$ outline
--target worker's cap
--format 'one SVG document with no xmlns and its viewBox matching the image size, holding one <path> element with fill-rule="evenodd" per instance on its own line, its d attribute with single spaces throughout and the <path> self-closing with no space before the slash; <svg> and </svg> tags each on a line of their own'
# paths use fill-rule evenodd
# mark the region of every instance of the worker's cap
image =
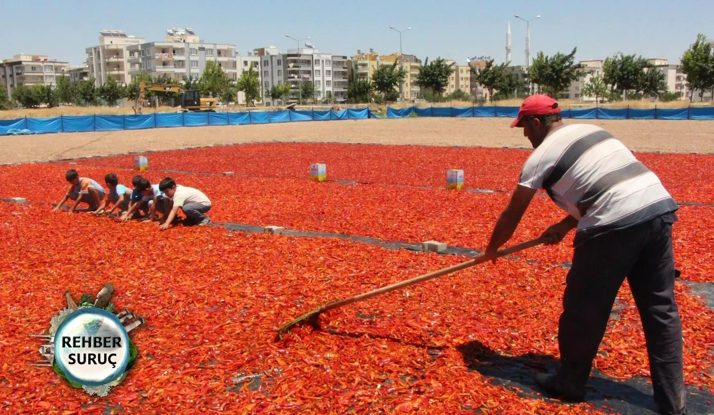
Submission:
<svg viewBox="0 0 714 415">
<path fill-rule="evenodd" d="M 558 103 L 552 98 L 546 95 L 539 94 L 530 96 L 523 101 L 520 108 L 517 118 L 511 123 L 510 128 L 519 127 L 521 122 L 522 118 L 527 116 L 556 114 L 561 113 L 561 108 L 559 108 Z"/>
</svg>

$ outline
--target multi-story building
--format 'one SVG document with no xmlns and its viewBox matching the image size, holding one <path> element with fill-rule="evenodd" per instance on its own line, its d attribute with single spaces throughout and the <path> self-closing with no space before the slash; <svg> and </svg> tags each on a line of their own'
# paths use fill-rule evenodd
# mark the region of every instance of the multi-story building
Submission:
<svg viewBox="0 0 714 415">
<path fill-rule="evenodd" d="M 679 99 L 682 100 L 688 99 L 689 90 L 685 75 L 681 70 L 680 65 L 670 65 L 667 59 L 659 58 L 654 58 L 652 59 L 648 59 L 648 62 L 656 67 L 655 68 L 665 75 L 665 81 L 667 85 L 667 91 L 674 93 L 679 95 Z"/>
<path fill-rule="evenodd" d="M 9 98 L 14 90 L 19 85 L 23 85 L 29 87 L 35 85 L 56 85 L 57 77 L 65 75 L 70 65 L 66 62 L 59 62 L 55 60 L 51 60 L 45 55 L 17 54 L 11 59 L 5 59 L 0 66 L 0 82 L 5 85 Z"/>
<path fill-rule="evenodd" d="M 72 68 L 67 71 L 69 78 L 70 82 L 76 83 L 89 79 L 90 75 L 90 71 L 88 65 L 85 63 L 82 67 Z"/>
<path fill-rule="evenodd" d="M 181 29 L 174 28 L 167 31 L 167 35 L 164 41 L 143 43 L 136 45 L 132 45 L 127 48 L 130 54 L 129 60 L 130 66 L 129 73 L 132 77 L 146 71 L 153 79 L 166 74 L 177 82 L 182 81 L 184 77 L 188 78 L 199 79 L 204 71 L 208 61 L 215 61 L 227 74 L 230 80 L 238 80 L 238 69 L 237 60 L 234 54 L 236 48 L 233 44 L 204 43 L 191 28 Z"/>
<path fill-rule="evenodd" d="M 349 69 L 349 60 L 347 56 L 341 55 L 332 55 L 332 91 L 333 101 L 336 103 L 343 103 L 347 102 L 348 96 L 347 97 Z"/>
<path fill-rule="evenodd" d="M 261 79 L 261 94 L 264 105 L 269 106 L 274 106 L 278 105 L 282 102 L 284 104 L 283 100 L 275 100 L 271 99 L 270 92 L 273 86 L 277 86 L 285 83 L 286 71 L 284 63 L 285 59 L 277 47 L 271 46 L 270 47 L 255 49 L 250 57 L 255 59 L 257 66 L 256 70 L 260 73 Z M 242 64 L 246 69 L 249 64 L 249 60 L 244 60 Z"/>
<path fill-rule="evenodd" d="M 589 60 L 585 61 L 580 61 L 580 68 L 579 70 L 583 75 L 572 82 L 567 91 L 563 91 L 560 96 L 561 99 L 566 99 L 575 100 L 583 102 L 595 102 L 596 98 L 593 96 L 584 96 L 582 92 L 586 85 L 596 76 L 602 76 L 603 72 L 603 60 Z"/>
<path fill-rule="evenodd" d="M 113 78 L 118 84 L 129 84 L 131 81 L 129 72 L 130 68 L 129 60 L 130 56 L 129 47 L 144 43 L 144 39 L 128 35 L 124 31 L 116 30 L 100 30 L 99 45 L 87 48 L 87 64 L 89 71 L 89 75 L 95 79 L 95 85 L 100 86 L 105 84 L 108 78 Z"/>
<path fill-rule="evenodd" d="M 358 49 L 357 54 L 353 56 L 350 67 L 351 71 L 348 75 L 352 76 L 353 74 L 356 79 L 367 80 L 371 80 L 373 72 L 379 66 L 379 55 L 371 48 L 369 53 L 363 53 Z"/>
<path fill-rule="evenodd" d="M 470 94 L 476 99 L 484 99 L 488 100 L 489 98 L 488 90 L 481 85 L 476 82 L 476 77 L 472 75 L 470 77 Z M 468 67 L 476 70 L 480 70 L 486 67 L 487 64 L 490 59 L 489 57 L 472 57 L 474 58 L 467 59 Z"/>
<path fill-rule="evenodd" d="M 452 60 L 446 60 L 445 63 L 452 66 L 453 71 L 449 78 L 449 82 L 444 92 L 444 95 L 449 95 L 459 90 L 467 94 L 471 94 L 472 84 L 471 67 L 467 65 L 458 65 Z"/>
<path fill-rule="evenodd" d="M 406 73 L 403 88 L 403 100 L 412 100 L 417 98 L 420 92 L 420 88 L 416 81 L 421 67 L 421 61 L 414 55 L 408 55 L 404 54 L 401 58 L 401 64 Z M 378 59 L 379 65 L 387 64 L 392 65 L 396 61 L 399 66 L 400 64 L 399 53 L 393 53 L 395 54 L 379 56 Z"/>
</svg>

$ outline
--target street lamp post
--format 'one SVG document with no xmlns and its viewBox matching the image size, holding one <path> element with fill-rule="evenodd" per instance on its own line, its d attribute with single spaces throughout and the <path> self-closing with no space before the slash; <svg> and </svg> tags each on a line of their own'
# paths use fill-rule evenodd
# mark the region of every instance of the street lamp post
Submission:
<svg viewBox="0 0 714 415">
<path fill-rule="evenodd" d="M 396 29 L 394 26 L 390 26 L 390 29 L 395 31 L 399 33 L 400 45 L 399 60 L 400 58 L 400 69 L 403 69 L 402 46 L 402 33 L 411 30 L 411 27 L 406 28 L 408 29 L 402 30 Z M 403 101 L 404 99 L 404 93 L 403 89 L 404 85 L 403 79 L 400 83 L 400 100 Z"/>
<path fill-rule="evenodd" d="M 309 36 L 303 39 L 297 39 L 287 34 L 286 33 L 286 37 L 296 41 L 297 43 L 297 49 L 298 57 L 301 57 L 300 48 L 300 42 L 311 39 Z M 302 77 L 300 73 L 300 66 L 298 66 L 298 70 L 299 92 L 299 99 L 298 103 L 301 103 L 302 99 Z"/>
<path fill-rule="evenodd" d="M 530 22 L 540 18 L 542 16 L 538 14 L 535 18 L 529 19 L 525 19 L 519 16 L 520 15 L 515 15 L 515 18 L 519 19 L 526 22 L 527 24 L 526 48 L 525 52 L 526 54 L 526 69 L 529 69 L 530 65 Z M 531 93 L 530 89 L 530 75 L 529 78 L 529 93 Z"/>
</svg>

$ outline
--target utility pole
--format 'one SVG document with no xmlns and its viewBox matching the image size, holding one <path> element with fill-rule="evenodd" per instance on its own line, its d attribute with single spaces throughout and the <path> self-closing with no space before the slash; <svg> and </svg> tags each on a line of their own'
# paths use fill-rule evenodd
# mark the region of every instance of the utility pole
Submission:
<svg viewBox="0 0 714 415">
<path fill-rule="evenodd" d="M 301 104 L 302 98 L 302 76 L 300 72 L 301 68 L 301 64 L 299 64 L 298 70 L 299 92 L 299 99 L 298 104 Z M 296 41 L 297 43 L 297 49 L 298 57 L 301 58 L 300 46 L 300 42 L 311 39 L 309 36 L 303 39 L 297 39 L 287 34 L 286 33 L 286 37 Z M 312 64 L 312 59 L 311 61 L 311 66 Z"/>
<path fill-rule="evenodd" d="M 395 26 L 390 26 L 390 29 L 395 31 L 399 33 L 400 44 L 399 55 L 400 65 L 400 69 L 403 69 L 402 44 L 402 33 L 411 30 L 411 27 L 406 28 L 408 29 L 403 30 L 399 30 L 394 27 Z M 400 84 L 400 101 L 404 101 L 404 90 L 403 92 L 404 85 L 403 78 Z"/>
</svg>

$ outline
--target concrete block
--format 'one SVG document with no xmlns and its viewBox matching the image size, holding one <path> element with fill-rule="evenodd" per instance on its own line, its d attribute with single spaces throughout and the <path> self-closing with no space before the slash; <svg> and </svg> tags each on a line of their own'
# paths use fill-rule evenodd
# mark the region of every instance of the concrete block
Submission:
<svg viewBox="0 0 714 415">
<path fill-rule="evenodd" d="M 422 243 L 422 247 L 425 251 L 430 252 L 435 252 L 440 253 L 446 251 L 447 247 L 447 244 L 436 241 L 426 241 Z"/>
<path fill-rule="evenodd" d="M 13 198 L 11 198 L 11 202 L 14 203 L 23 204 L 27 203 L 25 198 L 15 197 Z"/>
<path fill-rule="evenodd" d="M 231 172 L 223 172 L 223 175 L 226 176 L 234 176 L 234 172 L 230 171 Z"/>
<path fill-rule="evenodd" d="M 274 226 L 267 226 L 263 229 L 265 229 L 265 232 L 273 234 L 280 234 L 284 233 L 285 229 L 284 227 Z"/>
</svg>

